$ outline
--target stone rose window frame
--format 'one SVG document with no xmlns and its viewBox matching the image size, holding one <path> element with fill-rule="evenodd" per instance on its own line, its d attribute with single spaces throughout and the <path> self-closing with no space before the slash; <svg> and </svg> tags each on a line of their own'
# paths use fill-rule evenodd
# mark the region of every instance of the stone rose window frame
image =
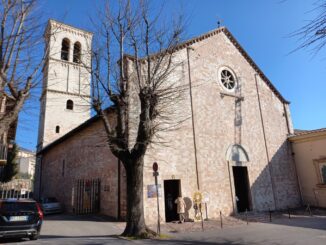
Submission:
<svg viewBox="0 0 326 245">
<path fill-rule="evenodd" d="M 324 159 L 317 159 L 313 161 L 314 163 L 316 173 L 318 182 L 317 186 L 326 188 L 326 158 L 322 158 Z"/>
<path fill-rule="evenodd" d="M 228 67 L 224 66 L 223 66 L 218 69 L 218 81 L 221 87 L 226 91 L 230 93 L 234 92 L 236 88 L 237 84 L 237 77 L 234 72 L 233 70 Z"/>
</svg>

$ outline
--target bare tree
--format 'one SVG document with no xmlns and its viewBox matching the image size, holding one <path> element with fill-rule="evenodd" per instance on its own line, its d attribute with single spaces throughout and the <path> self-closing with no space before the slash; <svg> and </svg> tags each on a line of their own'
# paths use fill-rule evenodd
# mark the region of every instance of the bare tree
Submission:
<svg viewBox="0 0 326 245">
<path fill-rule="evenodd" d="M 104 9 L 98 14 L 99 22 L 97 27 L 100 31 L 104 46 L 94 50 L 92 79 L 93 85 L 93 107 L 104 123 L 108 144 L 112 152 L 124 165 L 127 178 L 127 224 L 123 236 L 130 236 L 145 237 L 155 234 L 147 228 L 144 220 L 143 197 L 143 177 L 144 157 L 149 145 L 160 142 L 158 138 L 160 131 L 174 129 L 185 119 L 174 119 L 174 105 L 182 98 L 185 88 L 175 82 L 176 78 L 170 79 L 181 64 L 173 57 L 183 34 L 182 18 L 180 16 L 169 25 L 164 25 L 160 18 L 160 14 L 153 14 L 147 1 L 140 1 L 120 0 L 118 6 L 112 7 L 109 1 Z M 106 117 L 103 107 L 109 104 L 114 110 L 115 124 Z M 108 98 L 108 102 L 103 98 Z"/>
<path fill-rule="evenodd" d="M 304 48 L 312 48 L 313 53 L 317 53 L 320 51 L 325 47 L 326 43 L 326 1 L 324 0 L 320 0 L 315 2 L 316 6 L 313 10 L 314 12 L 318 12 L 318 13 L 317 17 L 310 21 L 305 25 L 293 34 L 295 35 L 293 36 L 299 36 L 299 41 L 301 42 L 297 49 L 296 50 Z"/>
<path fill-rule="evenodd" d="M 4 100 L 10 100 L 12 107 L 9 111 L 0 114 L 0 136 L 9 129 L 10 125 L 17 119 L 18 115 L 30 93 L 31 89 L 36 85 L 36 82 L 39 77 L 38 75 L 44 59 L 40 56 L 39 48 L 42 43 L 42 38 L 40 38 L 40 28 L 41 28 L 39 15 L 36 15 L 37 11 L 37 0 L 2 0 L 0 4 L 0 80 L 0 103 Z"/>
</svg>

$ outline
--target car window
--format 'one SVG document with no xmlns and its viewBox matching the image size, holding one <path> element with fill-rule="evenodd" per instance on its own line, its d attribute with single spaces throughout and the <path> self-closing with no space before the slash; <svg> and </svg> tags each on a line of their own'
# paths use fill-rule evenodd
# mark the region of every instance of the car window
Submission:
<svg viewBox="0 0 326 245">
<path fill-rule="evenodd" d="M 53 197 L 49 197 L 51 198 L 45 198 L 44 203 L 50 203 L 57 202 L 57 199 Z"/>
<path fill-rule="evenodd" d="M 15 212 L 22 211 L 37 211 L 36 203 L 30 202 L 1 202 L 0 200 L 0 211 L 4 211 L 8 212 L 15 211 Z"/>
</svg>

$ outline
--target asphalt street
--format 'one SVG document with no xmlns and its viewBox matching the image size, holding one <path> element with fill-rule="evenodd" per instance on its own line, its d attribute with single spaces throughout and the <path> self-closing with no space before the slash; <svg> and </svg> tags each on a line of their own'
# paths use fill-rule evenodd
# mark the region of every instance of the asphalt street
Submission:
<svg viewBox="0 0 326 245">
<path fill-rule="evenodd" d="M 116 236 L 122 232 L 124 225 L 123 223 L 109 221 L 102 217 L 89 217 L 81 216 L 77 217 L 64 215 L 48 217 L 44 222 L 40 239 L 36 241 L 22 240 L 6 240 L 5 244 L 36 244 L 63 244 L 68 245 L 115 244 L 119 245 L 130 244 L 160 244 L 164 245 L 181 244 L 193 245 L 198 244 L 242 245 L 247 244 L 256 245 L 260 244 L 269 245 L 326 245 L 326 216 L 321 216 L 310 217 L 304 216 L 295 216 L 290 219 L 285 218 L 276 220 L 271 223 L 249 223 L 249 225 L 243 224 L 230 227 L 199 232 L 166 233 L 166 239 L 156 240 L 125 240 Z"/>
</svg>

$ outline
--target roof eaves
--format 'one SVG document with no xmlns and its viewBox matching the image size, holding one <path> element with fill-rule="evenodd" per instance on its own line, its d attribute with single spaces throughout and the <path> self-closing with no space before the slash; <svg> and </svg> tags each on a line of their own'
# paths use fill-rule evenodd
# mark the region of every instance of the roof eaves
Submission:
<svg viewBox="0 0 326 245">
<path fill-rule="evenodd" d="M 96 115 L 86 121 L 70 131 L 59 138 L 51 143 L 47 145 L 35 154 L 38 156 L 46 152 L 52 148 L 53 147 L 64 141 L 77 133 L 99 119 L 99 117 L 100 116 Z"/>
<path fill-rule="evenodd" d="M 71 28 L 77 31 L 81 31 L 86 33 L 90 36 L 93 36 L 93 32 L 80 28 L 76 27 L 72 25 L 67 24 L 57 20 L 53 19 L 49 19 L 48 24 L 52 23 L 50 22 L 57 24 L 61 26 L 65 26 L 69 28 Z"/>
<path fill-rule="evenodd" d="M 295 130 L 295 134 L 291 135 L 290 138 L 294 138 L 302 136 L 305 137 L 303 136 L 308 136 L 313 135 L 326 133 L 326 128 L 319 128 L 321 129 L 307 130 Z"/>
<path fill-rule="evenodd" d="M 99 120 L 101 118 L 97 115 L 94 116 L 78 126 L 67 133 L 61 137 L 51 143 L 47 145 L 42 149 L 35 154 L 38 156 L 46 152 L 52 148 L 53 147 L 68 139 L 73 136 L 79 132 L 83 129 L 86 128 L 93 123 Z M 103 111 L 110 113 L 114 111 L 114 108 L 110 107 L 109 107 Z"/>
<path fill-rule="evenodd" d="M 283 103 L 290 104 L 290 102 L 284 98 L 281 94 L 272 83 L 258 66 L 248 54 L 240 44 L 231 33 L 231 32 L 226 29 L 228 28 L 224 28 L 223 31 L 226 35 L 240 52 L 242 55 L 254 69 L 257 73 L 266 83 L 270 88 L 277 96 Z"/>
<path fill-rule="evenodd" d="M 281 94 L 272 83 L 258 66 L 248 54 L 227 28 L 225 27 L 221 27 L 219 28 L 211 31 L 197 37 L 195 37 L 180 44 L 173 48 L 173 52 L 176 52 L 180 50 L 188 47 L 193 44 L 223 32 L 229 39 L 238 50 L 241 54 L 254 69 L 257 73 L 265 82 L 269 87 L 283 103 L 290 104 L 290 102 L 284 98 Z M 125 57 L 135 61 L 136 57 L 129 54 L 124 56 Z M 151 55 L 153 58 L 163 52 Z M 144 60 L 146 58 L 141 58 L 140 61 Z"/>
</svg>

